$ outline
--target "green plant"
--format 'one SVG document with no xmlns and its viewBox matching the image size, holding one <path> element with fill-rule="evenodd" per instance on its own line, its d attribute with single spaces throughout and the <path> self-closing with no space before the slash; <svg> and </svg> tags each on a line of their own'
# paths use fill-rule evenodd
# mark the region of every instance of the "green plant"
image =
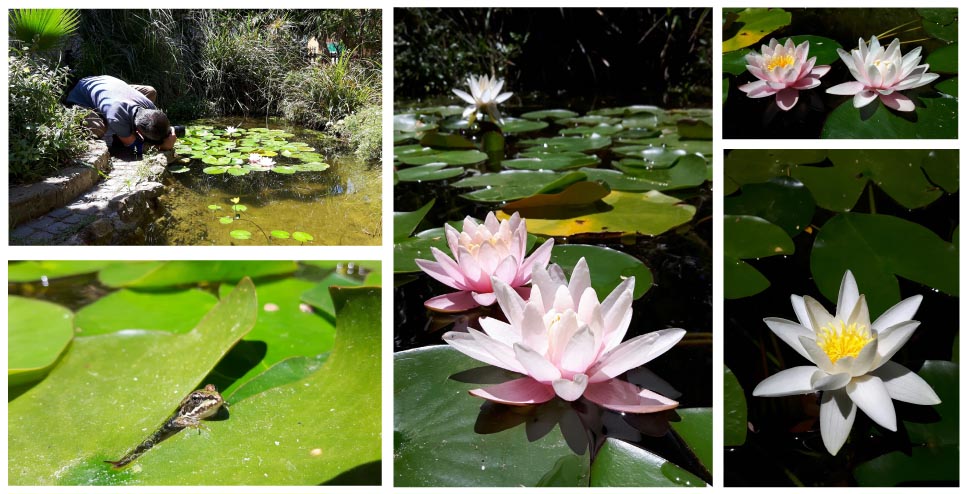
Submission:
<svg viewBox="0 0 970 494">
<path fill-rule="evenodd" d="M 77 30 L 79 23 L 79 12 L 74 9 L 14 9 L 9 11 L 10 31 L 11 37 L 22 42 L 25 47 L 38 52 L 50 50 L 58 47 L 63 41 Z"/>
<path fill-rule="evenodd" d="M 241 214 L 248 210 L 247 206 L 240 203 L 240 197 L 230 199 L 233 204 L 230 208 L 231 214 L 216 217 L 221 224 L 228 225 L 240 221 L 248 222 L 257 228 L 264 237 L 268 243 L 272 243 L 272 239 L 278 239 L 282 240 L 291 239 L 298 241 L 301 245 L 313 241 L 314 237 L 308 233 L 300 231 L 296 231 L 292 233 L 282 230 L 272 230 L 268 235 L 259 224 L 248 218 L 243 218 Z M 241 229 L 236 229 L 231 231 L 229 235 L 236 240 L 250 240 L 253 235 L 249 230 Z M 207 205 L 207 209 L 215 214 L 223 209 L 221 205 L 215 204 Z"/>
<path fill-rule="evenodd" d="M 352 51 L 346 51 L 333 64 L 311 65 L 288 73 L 283 83 L 281 108 L 285 118 L 315 128 L 322 129 L 353 113 L 366 104 L 380 102 L 380 69 L 378 65 L 369 65 L 362 60 L 359 64 Z"/>
<path fill-rule="evenodd" d="M 335 129 L 340 136 L 346 138 L 357 157 L 365 161 L 380 162 L 382 154 L 382 109 L 380 105 L 374 104 L 369 104 L 356 112 L 337 122 Z"/>
<path fill-rule="evenodd" d="M 24 182 L 48 175 L 80 156 L 87 148 L 86 140 L 90 133 L 81 125 L 87 110 L 65 108 L 59 101 L 68 77 L 67 67 L 51 68 L 44 62 L 11 48 L 8 63 L 9 85 L 9 174 L 12 182 Z"/>
</svg>

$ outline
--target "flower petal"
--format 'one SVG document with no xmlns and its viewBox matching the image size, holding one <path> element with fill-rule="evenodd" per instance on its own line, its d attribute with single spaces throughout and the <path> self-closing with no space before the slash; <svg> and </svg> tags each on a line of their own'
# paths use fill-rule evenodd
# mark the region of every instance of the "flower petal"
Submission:
<svg viewBox="0 0 970 494">
<path fill-rule="evenodd" d="M 522 336 L 517 330 L 507 323 L 490 317 L 483 317 L 478 320 L 479 324 L 485 333 L 490 337 L 504 345 L 511 347 L 513 344 L 522 342 Z"/>
<path fill-rule="evenodd" d="M 813 338 L 809 338 L 804 336 L 799 336 L 799 341 L 813 363 L 819 368 L 830 373 L 836 373 L 836 367 L 828 356 L 818 345 L 813 334 Z"/>
<path fill-rule="evenodd" d="M 562 377 L 560 371 L 542 355 L 520 344 L 514 344 L 513 348 L 516 358 L 525 370 L 525 373 L 542 383 L 549 383 Z"/>
<path fill-rule="evenodd" d="M 902 112 L 908 112 L 916 110 L 915 104 L 911 99 L 897 91 L 887 95 L 880 95 L 879 98 L 888 108 Z"/>
<path fill-rule="evenodd" d="M 467 103 L 475 105 L 476 103 L 475 99 L 471 95 L 464 91 L 459 89 L 452 89 L 453 93 L 463 100 Z"/>
<path fill-rule="evenodd" d="M 470 292 L 473 299 L 481 306 L 486 307 L 492 305 L 496 302 L 496 295 L 492 292 L 475 292 Z"/>
<path fill-rule="evenodd" d="M 488 337 L 470 329 L 468 333 L 453 331 L 445 333 L 442 338 L 445 343 L 473 359 L 511 371 L 526 374 L 525 369 L 515 359 L 511 349 Z"/>
<path fill-rule="evenodd" d="M 786 87 L 778 92 L 776 95 L 776 103 L 781 110 L 786 111 L 791 110 L 798 102 L 799 91 L 790 87 Z"/>
<path fill-rule="evenodd" d="M 810 328 L 816 331 L 821 328 L 827 326 L 836 322 L 836 318 L 831 314 L 816 300 L 809 296 L 803 296 L 811 323 Z"/>
<path fill-rule="evenodd" d="M 935 405 L 941 403 L 940 398 L 924 379 L 916 373 L 897 363 L 891 361 L 886 363 L 881 367 L 871 373 L 882 380 L 891 398 L 901 401 L 921 405 Z"/>
<path fill-rule="evenodd" d="M 812 393 L 814 389 L 811 383 L 811 379 L 814 373 L 818 372 L 818 368 L 814 366 L 799 366 L 783 370 L 775 374 L 768 377 L 759 383 L 752 392 L 752 396 L 765 397 L 776 397 Z"/>
<path fill-rule="evenodd" d="M 545 269 L 549 262 L 551 255 L 551 250 L 554 244 L 554 240 L 550 238 L 545 242 L 533 251 L 531 255 L 524 260 L 519 268 L 518 275 L 514 281 L 520 285 L 527 283 L 532 279 L 533 270 L 538 268 Z"/>
<path fill-rule="evenodd" d="M 811 324 L 803 297 L 795 295 L 791 295 L 790 299 L 797 319 L 801 325 L 807 329 L 811 330 Z M 777 319 L 776 317 L 771 319 Z"/>
<path fill-rule="evenodd" d="M 861 108 L 866 106 L 872 102 L 878 95 L 876 92 L 864 89 L 864 90 L 855 94 L 853 100 L 853 106 L 856 108 Z"/>
<path fill-rule="evenodd" d="M 450 313 L 457 312 L 461 312 L 479 307 L 479 305 L 468 291 L 463 291 L 459 292 L 454 292 L 434 297 L 424 302 L 424 304 L 427 309 L 438 312 L 446 312 Z"/>
<path fill-rule="evenodd" d="M 847 82 L 830 87 L 826 89 L 826 93 L 838 95 L 854 95 L 864 90 L 864 86 L 861 82 L 855 81 Z"/>
<path fill-rule="evenodd" d="M 415 259 L 415 262 L 421 270 L 436 280 L 450 287 L 459 290 L 464 290 L 464 284 L 458 282 L 451 274 L 443 264 L 423 259 Z"/>
<path fill-rule="evenodd" d="M 848 396 L 845 390 L 823 392 L 820 410 L 820 426 L 823 443 L 830 454 L 835 457 L 847 438 L 855 419 L 856 411 L 856 405 Z"/>
<path fill-rule="evenodd" d="M 761 98 L 771 96 L 776 94 L 777 90 L 774 89 L 763 80 L 759 80 L 739 86 L 740 90 L 746 93 L 749 98 Z"/>
<path fill-rule="evenodd" d="M 815 340 L 815 333 L 803 325 L 782 318 L 770 317 L 763 320 L 771 331 L 801 355 L 811 361 L 811 357 L 806 351 L 799 340 L 800 336 Z M 796 306 L 796 315 L 799 315 Z M 796 304 L 793 297 L 793 305 Z M 803 309 L 805 304 L 802 304 Z"/>
<path fill-rule="evenodd" d="M 552 387 L 538 382 L 531 378 L 526 377 L 483 388 L 470 390 L 469 394 L 488 400 L 509 405 L 521 406 L 548 402 L 556 395 Z"/>
<path fill-rule="evenodd" d="M 850 270 L 846 270 L 840 285 L 837 302 L 837 307 L 835 317 L 844 321 L 849 321 L 851 315 L 856 308 L 860 295 L 856 281 Z"/>
<path fill-rule="evenodd" d="M 513 289 L 508 285 L 496 279 L 493 285 L 493 292 L 496 296 L 499 306 L 512 326 L 519 326 L 526 303 L 517 291 Z"/>
<path fill-rule="evenodd" d="M 860 376 L 866 373 L 873 368 L 873 365 L 879 357 L 878 354 L 879 341 L 877 337 L 865 344 L 856 357 L 852 359 L 848 371 L 854 377 Z"/>
<path fill-rule="evenodd" d="M 878 355 L 871 365 L 871 369 L 876 369 L 891 359 L 894 354 L 906 343 L 920 324 L 920 321 L 904 321 L 882 331 L 878 336 L 878 346 L 877 351 Z"/>
<path fill-rule="evenodd" d="M 557 379 L 552 382 L 552 386 L 557 396 L 566 401 L 574 401 L 581 397 L 587 388 L 588 382 L 588 377 L 584 374 L 576 374 L 572 380 L 562 379 Z"/>
<path fill-rule="evenodd" d="M 872 375 L 867 375 L 854 378 L 846 387 L 846 391 L 854 403 L 868 416 L 875 422 L 885 428 L 895 432 L 897 427 L 894 407 L 887 389 L 882 380 Z"/>
<path fill-rule="evenodd" d="M 624 342 L 600 358 L 598 362 L 590 368 L 588 373 L 591 377 L 591 382 L 601 382 L 614 377 L 628 370 L 646 363 L 667 351 L 679 342 L 687 332 L 683 329 L 677 328 L 670 328 L 649 333 L 639 336 Z"/>
<path fill-rule="evenodd" d="M 829 374 L 818 369 L 811 377 L 811 387 L 816 391 L 830 391 L 843 389 L 848 384 L 852 377 L 847 373 Z"/>
<path fill-rule="evenodd" d="M 918 310 L 923 298 L 922 295 L 915 295 L 899 302 L 885 312 L 872 323 L 871 327 L 876 331 L 881 333 L 884 329 L 902 322 L 912 320 Z"/>
<path fill-rule="evenodd" d="M 594 335 L 588 326 L 584 326 L 573 334 L 566 346 L 559 365 L 560 369 L 574 373 L 585 373 L 594 360 L 597 355 L 597 349 L 594 344 Z"/>
<path fill-rule="evenodd" d="M 584 396 L 591 401 L 611 410 L 632 413 L 651 413 L 677 408 L 678 402 L 648 390 L 640 388 L 632 384 L 616 379 L 598 383 L 591 383 L 587 386 Z"/>
</svg>

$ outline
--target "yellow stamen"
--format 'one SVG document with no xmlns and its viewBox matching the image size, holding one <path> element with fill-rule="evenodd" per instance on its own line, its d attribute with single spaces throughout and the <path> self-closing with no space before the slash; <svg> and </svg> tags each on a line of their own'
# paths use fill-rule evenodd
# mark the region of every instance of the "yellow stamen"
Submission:
<svg viewBox="0 0 970 494">
<path fill-rule="evenodd" d="M 847 324 L 843 321 L 837 320 L 821 328 L 816 334 L 816 343 L 823 350 L 833 363 L 845 357 L 857 357 L 865 345 L 874 340 L 866 326 L 858 323 Z"/>
<path fill-rule="evenodd" d="M 795 62 L 794 55 L 786 53 L 772 57 L 767 60 L 766 67 L 767 71 L 772 71 L 778 68 L 787 68 L 792 66 Z"/>
</svg>

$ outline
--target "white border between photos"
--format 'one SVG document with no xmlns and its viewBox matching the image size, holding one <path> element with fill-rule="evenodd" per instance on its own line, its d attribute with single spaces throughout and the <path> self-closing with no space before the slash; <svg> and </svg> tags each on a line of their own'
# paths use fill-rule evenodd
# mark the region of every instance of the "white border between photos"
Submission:
<svg viewBox="0 0 970 494">
<path fill-rule="evenodd" d="M 360 0 L 352 3 L 329 0 L 315 2 L 286 0 L 271 2 L 265 0 L 203 1 L 172 0 L 163 5 L 170 8 L 383 8 L 383 165 L 383 245 L 372 247 L 112 247 L 3 247 L 7 260 L 62 260 L 107 259 L 136 260 L 277 259 L 382 260 L 384 285 L 382 289 L 382 429 L 382 486 L 369 487 L 220 486 L 136 487 L 8 487 L 7 492 L 33 494 L 86 493 L 202 494 L 292 494 L 315 493 L 350 494 L 389 494 L 393 492 L 484 493 L 514 490 L 488 487 L 445 488 L 393 488 L 393 241 L 392 136 L 393 118 L 393 7 L 670 7 L 713 6 L 711 17 L 715 48 L 720 41 L 721 7 L 768 7 L 799 8 L 807 6 L 807 1 L 721 0 L 702 1 L 564 0 L 454 0 L 438 1 L 416 0 Z M 958 148 L 968 164 L 967 121 L 960 121 L 959 140 L 724 140 L 719 137 L 722 122 L 720 105 L 721 59 L 714 48 L 712 78 L 715 136 L 713 145 L 715 161 L 713 248 L 716 253 L 722 248 L 722 222 L 715 220 L 723 214 L 721 191 L 724 149 L 798 148 L 865 149 Z M 741 488 L 724 488 L 722 425 L 723 355 L 723 261 L 720 255 L 713 255 L 714 292 L 713 311 L 714 339 L 712 377 L 714 384 L 714 489 L 736 491 Z M 73 2 L 40 0 L 16 0 L 7 3 L 6 8 L 26 7 L 37 8 L 149 8 L 146 4 L 131 4 L 118 0 Z M 825 0 L 810 2 L 810 7 L 925 7 L 960 7 L 959 1 L 910 1 L 888 0 L 879 3 Z M 615 492 L 681 492 L 676 489 L 625 488 L 585 488 L 582 492 L 598 493 Z M 960 253 L 960 287 L 966 293 L 970 277 L 966 254 L 970 247 L 963 246 Z M 0 116 L 6 123 L 8 90 L 6 84 L 0 84 Z M 961 371 L 960 401 L 962 410 L 968 410 L 966 373 Z M 762 488 L 759 493 L 802 492 L 800 488 Z M 8 177 L 4 172 L 1 179 L 3 204 L 8 204 Z M 970 203 L 966 197 L 960 197 L 960 218 L 967 218 Z M 964 453 L 960 460 L 960 473 L 970 472 L 970 462 Z M 8 150 L 8 132 L 0 132 L 0 149 Z M 827 491 L 857 492 L 875 490 L 860 488 L 831 488 Z M 3 15 L 0 23 L 4 44 L 7 36 L 7 16 Z M 959 67 L 970 67 L 965 49 L 959 56 Z M 960 321 L 966 321 L 967 303 L 960 301 Z M 5 440 L 0 448 L 0 457 L 8 459 L 7 444 Z M 968 39 L 968 26 L 959 27 L 960 39 Z M 9 236 L 6 223 L 0 230 L 4 243 Z M 961 442 L 966 443 L 967 433 L 965 425 L 960 431 Z M 539 488 L 534 490 L 564 492 L 570 489 Z M 962 81 L 959 89 L 966 95 L 969 82 Z M 8 425 L 5 407 L 2 414 L 4 431 Z M 953 492 L 960 488 L 942 488 L 933 492 Z M 5 467 L 0 475 L 7 485 L 8 472 Z M 2 345 L 7 359 L 7 342 L 4 338 Z M 6 321 L 5 303 L 0 311 Z M 6 81 L 7 64 L 1 70 Z"/>
</svg>

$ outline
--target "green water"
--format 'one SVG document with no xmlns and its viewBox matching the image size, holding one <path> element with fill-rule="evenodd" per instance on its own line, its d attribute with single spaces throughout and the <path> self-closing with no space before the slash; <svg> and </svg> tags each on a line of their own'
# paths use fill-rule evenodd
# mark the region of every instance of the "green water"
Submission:
<svg viewBox="0 0 970 494">
<path fill-rule="evenodd" d="M 282 122 L 257 119 L 226 118 L 191 123 L 223 127 L 231 125 L 242 128 L 266 127 L 272 129 L 283 129 L 294 134 L 293 139 L 308 143 L 325 156 L 329 169 L 321 172 L 303 172 L 287 175 L 270 172 L 257 172 L 242 176 L 203 174 L 202 169 L 208 166 L 195 159 L 189 164 L 190 172 L 165 174 L 166 194 L 160 198 L 165 214 L 150 227 L 148 234 L 149 244 L 159 245 L 299 245 L 298 241 L 271 238 L 270 231 L 305 232 L 314 237 L 310 245 L 381 245 L 381 169 L 379 165 L 369 164 L 341 152 L 339 143 L 325 134 L 287 125 Z M 247 207 L 232 224 L 220 224 L 219 217 L 230 214 L 234 198 Z M 251 232 L 253 236 L 247 240 L 237 240 L 230 236 L 231 231 L 242 229 Z M 209 209 L 209 205 L 219 205 L 223 209 L 214 211 Z"/>
</svg>

